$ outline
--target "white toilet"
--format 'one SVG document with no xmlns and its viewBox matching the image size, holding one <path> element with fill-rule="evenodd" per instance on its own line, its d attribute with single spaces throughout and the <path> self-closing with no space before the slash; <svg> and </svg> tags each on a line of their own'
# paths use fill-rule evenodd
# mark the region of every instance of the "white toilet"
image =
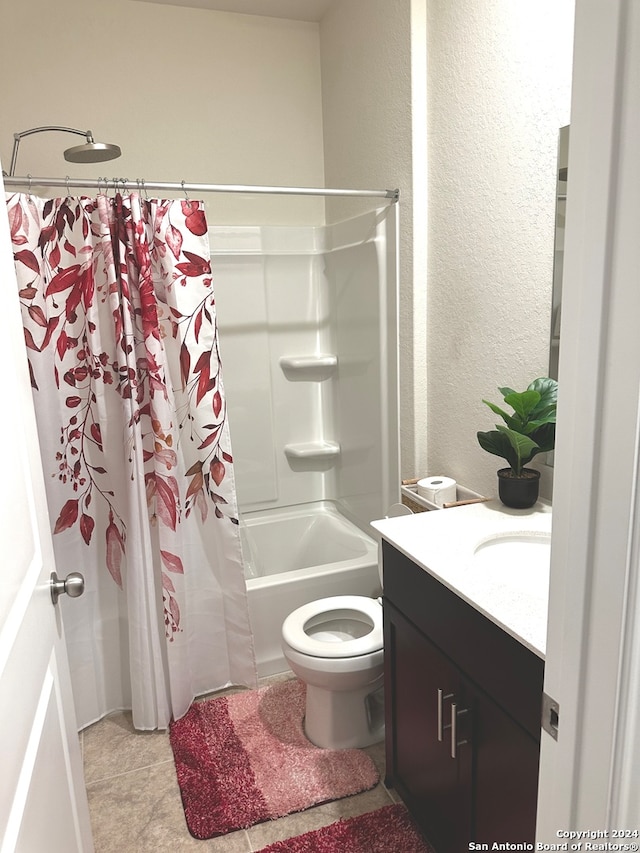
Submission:
<svg viewBox="0 0 640 853">
<path fill-rule="evenodd" d="M 285 619 L 282 629 L 282 649 L 290 668 L 307 686 L 306 710 L 304 726 L 306 736 L 313 743 L 326 749 L 361 748 L 383 740 L 384 733 L 382 605 L 380 600 L 356 595 L 346 595 L 319 599 L 296 609 Z"/>
<path fill-rule="evenodd" d="M 344 595 L 319 599 L 296 609 L 285 620 L 282 627 L 282 651 L 291 669 L 306 684 L 307 692 L 304 731 L 309 740 L 320 747 L 336 749 L 365 747 L 384 740 L 384 715 L 383 672 L 384 666 L 382 600 L 360 595 Z M 408 507 L 399 503 L 389 507 L 385 517 L 413 514 Z M 378 552 L 378 574 L 382 585 L 382 562 L 380 546 Z"/>
</svg>

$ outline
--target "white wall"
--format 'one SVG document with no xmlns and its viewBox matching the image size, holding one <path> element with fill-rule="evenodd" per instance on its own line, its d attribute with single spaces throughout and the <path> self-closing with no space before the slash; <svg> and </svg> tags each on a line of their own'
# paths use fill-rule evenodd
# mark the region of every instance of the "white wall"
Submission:
<svg viewBox="0 0 640 853">
<path fill-rule="evenodd" d="M 448 473 L 475 490 L 493 494 L 498 460 L 480 450 L 474 434 L 494 422 L 480 398 L 496 398 L 496 385 L 520 386 L 547 370 L 557 130 L 569 120 L 573 0 L 469 0 L 464 5 L 443 0 L 344 0 L 333 5 L 319 24 L 122 0 L 60 0 L 55 4 L 24 0 L 3 14 L 0 60 L 1 154 L 6 168 L 14 131 L 49 123 L 86 127 L 123 147 L 122 159 L 92 166 L 68 165 L 59 154 L 75 137 L 46 134 L 23 140 L 18 171 L 36 174 L 112 174 L 161 180 L 400 188 L 400 369 L 402 474 Z M 318 224 L 324 221 L 323 199 L 220 195 L 207 197 L 209 223 Z M 327 202 L 327 220 L 338 221 L 374 204 L 338 199 Z M 428 153 L 421 109 L 428 90 Z M 428 193 L 424 168 L 429 155 Z"/>
<path fill-rule="evenodd" d="M 333 4 L 320 23 L 325 171 L 327 185 L 361 188 L 400 188 L 400 368 L 402 471 L 410 477 L 415 469 L 416 447 L 426 414 L 426 387 L 421 398 L 414 390 L 414 344 L 413 325 L 414 303 L 426 286 L 425 278 L 414 275 L 414 223 L 413 200 L 411 53 L 411 0 L 349 0 Z M 335 221 L 373 206 L 370 202 L 354 200 L 328 200 L 327 221 Z M 418 239 L 426 243 L 426 229 Z M 423 358 L 417 372 L 425 368 Z"/>
<path fill-rule="evenodd" d="M 534 378 L 547 374 L 552 274 L 557 145 L 559 127 L 569 123 L 574 1 L 570 0 L 468 0 L 463 4 L 442 0 L 427 0 L 428 16 L 429 243 L 427 328 L 428 344 L 428 437 L 430 473 L 447 473 L 480 493 L 495 494 L 498 459 L 479 449 L 475 431 L 493 428 L 494 416 L 481 402 L 483 397 L 500 403 L 497 386 L 507 385 L 521 390 Z"/>
<path fill-rule="evenodd" d="M 67 134 L 40 134 L 22 140 L 17 172 L 45 175 L 144 177 L 148 180 L 307 186 L 324 186 L 318 24 L 121 0 L 55 0 L 22 0 L 18 3 L 3 3 L 0 60 L 0 150 L 4 169 L 8 169 L 14 132 L 50 124 L 92 129 L 96 138 L 119 143 L 124 154 L 119 160 L 91 165 L 70 164 L 62 159 L 62 150 L 82 140 Z M 206 197 L 209 222 L 318 224 L 324 221 L 323 199 L 213 195 Z"/>
</svg>

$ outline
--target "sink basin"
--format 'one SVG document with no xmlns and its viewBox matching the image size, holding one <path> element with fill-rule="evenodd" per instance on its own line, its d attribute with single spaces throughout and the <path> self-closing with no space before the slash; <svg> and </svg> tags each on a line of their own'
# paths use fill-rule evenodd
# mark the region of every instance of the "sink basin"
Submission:
<svg viewBox="0 0 640 853">
<path fill-rule="evenodd" d="M 475 547 L 471 564 L 471 570 L 479 579 L 502 584 L 516 591 L 537 597 L 548 598 L 550 559 L 550 534 L 542 531 L 498 532 L 482 539 Z"/>
</svg>

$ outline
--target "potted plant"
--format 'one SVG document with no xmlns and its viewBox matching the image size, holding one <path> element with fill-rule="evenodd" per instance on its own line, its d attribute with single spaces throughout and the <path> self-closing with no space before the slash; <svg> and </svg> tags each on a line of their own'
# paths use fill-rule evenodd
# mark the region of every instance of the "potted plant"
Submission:
<svg viewBox="0 0 640 853">
<path fill-rule="evenodd" d="M 506 460 L 510 467 L 497 470 L 499 497 L 504 504 L 513 508 L 527 508 L 532 506 L 538 499 L 540 471 L 525 467 L 537 454 L 553 450 L 555 445 L 556 406 L 557 400 L 557 381 L 544 376 L 533 381 L 525 391 L 517 392 L 507 387 L 499 388 L 505 403 L 513 409 L 513 414 L 509 414 L 493 403 L 483 400 L 488 407 L 503 419 L 504 424 L 497 424 L 495 430 L 477 433 L 478 442 L 483 449 Z"/>
</svg>

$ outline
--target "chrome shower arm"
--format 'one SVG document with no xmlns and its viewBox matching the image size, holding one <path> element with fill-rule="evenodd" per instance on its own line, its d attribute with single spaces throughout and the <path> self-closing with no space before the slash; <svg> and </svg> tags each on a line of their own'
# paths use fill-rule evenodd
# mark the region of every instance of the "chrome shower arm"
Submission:
<svg viewBox="0 0 640 853">
<path fill-rule="evenodd" d="M 10 164 L 9 175 L 14 177 L 19 145 L 22 138 L 37 133 L 51 131 L 57 131 L 71 133 L 84 136 L 89 144 L 94 142 L 91 130 L 85 131 L 73 128 L 61 126 L 44 126 L 29 129 L 19 133 L 14 133 L 14 142 Z"/>
</svg>

